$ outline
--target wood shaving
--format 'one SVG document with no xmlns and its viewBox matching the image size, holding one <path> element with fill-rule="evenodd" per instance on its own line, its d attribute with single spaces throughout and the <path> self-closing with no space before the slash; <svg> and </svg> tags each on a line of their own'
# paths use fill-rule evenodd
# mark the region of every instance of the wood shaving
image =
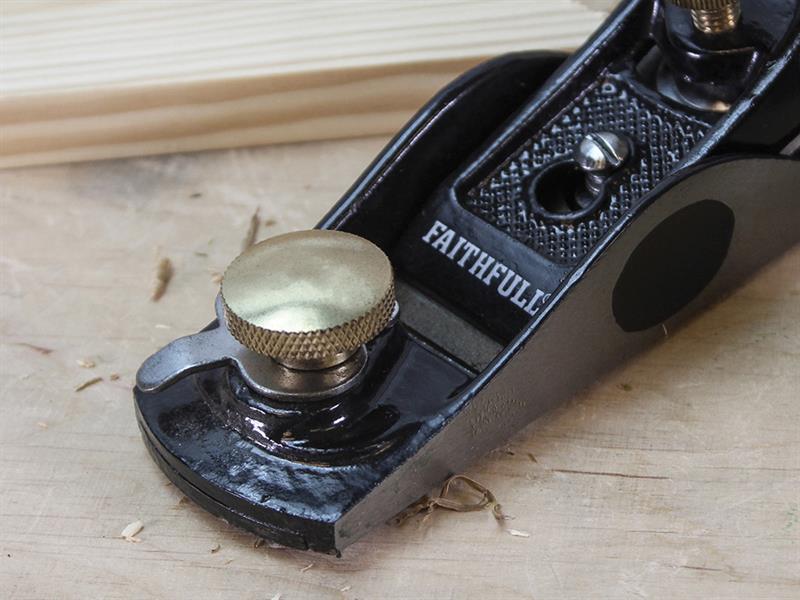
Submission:
<svg viewBox="0 0 800 600">
<path fill-rule="evenodd" d="M 259 548 L 264 545 L 265 542 L 263 538 L 256 538 L 253 542 L 253 548 Z"/>
<path fill-rule="evenodd" d="M 213 554 L 214 554 L 220 551 L 221 547 L 221 546 L 218 542 L 215 546 L 210 549 L 210 553 Z"/>
<path fill-rule="evenodd" d="M 109 380 L 112 381 L 116 381 L 120 379 L 120 375 L 117 373 L 113 373 L 109 376 Z"/>
<path fill-rule="evenodd" d="M 514 529 L 507 529 L 506 531 L 511 535 L 517 537 L 529 538 L 530 537 L 530 533 Z"/>
<path fill-rule="evenodd" d="M 169 325 L 157 323 L 157 324 L 154 325 L 155 328 L 160 329 L 169 329 L 173 328 Z"/>
<path fill-rule="evenodd" d="M 158 301 L 166 292 L 168 285 L 174 274 L 174 269 L 172 263 L 169 258 L 163 257 L 158 261 L 156 268 L 155 281 L 151 297 L 151 301 Z"/>
<path fill-rule="evenodd" d="M 75 392 L 79 392 L 99 382 L 103 381 L 103 378 L 98 376 L 90 379 L 76 386 L 74 389 Z"/>
<path fill-rule="evenodd" d="M 211 279 L 214 284 L 219 284 L 221 283 L 223 278 L 223 274 L 215 271 L 211 273 Z"/>
<path fill-rule="evenodd" d="M 352 587 L 353 586 L 347 585 L 341 588 L 340 589 L 341 592 L 345 592 L 349 591 Z"/>
<path fill-rule="evenodd" d="M 255 243 L 259 227 L 261 223 L 259 216 L 259 208 L 257 207 L 250 219 L 248 228 L 242 243 L 242 251 L 244 251 L 251 247 Z"/>
<path fill-rule="evenodd" d="M 276 543 L 270 543 L 268 546 L 269 548 L 274 549 L 285 549 L 286 547 L 280 544 Z"/>
<path fill-rule="evenodd" d="M 54 350 L 49 348 L 23 342 L 20 342 L 15 344 L 16 345 L 25 347 L 30 349 L 38 353 L 43 355 L 47 355 L 51 354 Z"/>
<path fill-rule="evenodd" d="M 122 531 L 120 535 L 121 538 L 129 542 L 137 543 L 141 542 L 141 539 L 134 537 L 143 530 L 144 526 L 141 520 L 136 520 L 136 521 L 129 523 Z"/>
<path fill-rule="evenodd" d="M 42 421 L 39 421 L 35 424 L 42 429 L 46 429 L 48 428 L 48 424 L 46 422 Z"/>
<path fill-rule="evenodd" d="M 273 226 L 277 224 L 276 220 L 272 218 L 271 218 L 264 221 L 263 224 L 264 227 L 268 227 Z"/>
<path fill-rule="evenodd" d="M 473 479 L 463 475 L 455 475 L 446 480 L 438 496 L 433 498 L 424 497 L 403 511 L 391 521 L 395 524 L 400 524 L 416 514 L 424 513 L 426 518 L 437 508 L 459 512 L 470 512 L 490 509 L 493 515 L 498 521 L 506 519 L 501 506 L 497 501 L 493 493 L 487 488 Z M 464 484 L 469 488 L 479 493 L 480 497 L 476 500 L 472 501 L 457 500 L 448 497 L 455 485 Z"/>
<path fill-rule="evenodd" d="M 276 593 L 271 599 L 272 600 L 281 600 L 282 596 L 282 593 L 278 592 L 280 593 Z"/>
<path fill-rule="evenodd" d="M 80 359 L 76 361 L 78 365 L 82 368 L 90 369 L 95 367 L 96 363 L 94 361 L 87 359 Z"/>
<path fill-rule="evenodd" d="M 315 563 L 311 562 L 313 563 L 310 563 L 304 567 L 300 569 L 300 572 L 305 572 L 309 570 L 315 566 Z"/>
</svg>

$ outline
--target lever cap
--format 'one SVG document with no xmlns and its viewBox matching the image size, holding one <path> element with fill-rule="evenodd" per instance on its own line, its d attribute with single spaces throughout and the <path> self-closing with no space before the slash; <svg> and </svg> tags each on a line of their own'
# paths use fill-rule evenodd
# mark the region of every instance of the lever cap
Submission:
<svg viewBox="0 0 800 600">
<path fill-rule="evenodd" d="M 249 248 L 233 261 L 224 273 L 221 289 L 227 327 L 234 338 L 251 350 L 270 357 L 291 369 L 322 369 L 340 364 L 384 329 L 392 317 L 395 301 L 393 272 L 388 257 L 374 243 L 355 235 L 335 230 L 312 230 L 291 233 L 270 238 Z"/>
</svg>

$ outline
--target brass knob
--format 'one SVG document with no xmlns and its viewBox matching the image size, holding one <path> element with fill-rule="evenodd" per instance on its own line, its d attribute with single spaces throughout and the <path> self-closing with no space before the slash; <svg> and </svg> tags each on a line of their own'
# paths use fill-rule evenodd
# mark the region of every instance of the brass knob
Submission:
<svg viewBox="0 0 800 600">
<path fill-rule="evenodd" d="M 249 349 L 269 357 L 290 368 L 308 370 L 328 368 L 344 362 L 364 344 L 375 338 L 391 320 L 395 305 L 394 282 L 390 261 L 382 250 L 368 240 L 345 232 L 329 230 L 312 230 L 291 233 L 270 238 L 247 249 L 230 264 L 223 277 L 221 291 L 227 327 L 234 338 Z"/>
<path fill-rule="evenodd" d="M 682 8 L 691 10 L 692 21 L 695 28 L 700 31 L 707 34 L 714 34 L 729 31 L 735 28 L 739 20 L 741 13 L 740 0 L 668 0 L 673 4 Z"/>
</svg>

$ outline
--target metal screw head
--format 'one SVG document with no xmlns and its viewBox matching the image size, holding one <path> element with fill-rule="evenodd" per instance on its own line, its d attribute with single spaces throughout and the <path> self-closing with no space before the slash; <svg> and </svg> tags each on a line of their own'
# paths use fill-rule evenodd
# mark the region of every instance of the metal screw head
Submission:
<svg viewBox="0 0 800 600">
<path fill-rule="evenodd" d="M 627 141 L 622 137 L 614 133 L 608 132 L 597 132 L 586 135 L 575 148 L 574 159 L 583 171 L 589 173 L 606 173 L 617 169 L 623 165 L 628 158 L 629 148 Z"/>
<path fill-rule="evenodd" d="M 234 338 L 249 349 L 272 358 L 290 368 L 311 370 L 327 368 L 340 364 L 384 329 L 390 320 L 395 306 L 394 281 L 390 261 L 381 249 L 366 239 L 344 232 L 328 230 L 310 230 L 281 235 L 252 246 L 233 261 L 224 274 L 221 289 L 227 327 Z"/>
<path fill-rule="evenodd" d="M 586 135 L 575 148 L 574 159 L 585 174 L 585 185 L 589 192 L 596 196 L 600 194 L 603 185 L 608 174 L 618 169 L 628 160 L 630 148 L 626 138 L 611 132 L 593 132 Z"/>
</svg>

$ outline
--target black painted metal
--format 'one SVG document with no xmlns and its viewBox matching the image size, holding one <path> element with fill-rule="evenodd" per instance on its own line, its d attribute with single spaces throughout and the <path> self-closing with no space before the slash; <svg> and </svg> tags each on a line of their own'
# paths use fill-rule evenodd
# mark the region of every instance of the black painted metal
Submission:
<svg viewBox="0 0 800 600">
<path fill-rule="evenodd" d="M 170 479 L 206 509 L 280 544 L 335 554 L 543 412 L 663 336 L 661 324 L 672 329 L 800 238 L 800 160 L 778 154 L 800 131 L 800 35 L 796 30 L 797 7 L 785 12 L 785 32 L 759 47 L 766 58 L 727 114 L 705 113 L 658 95 L 652 77 L 663 50 L 654 46 L 653 27 L 661 22 L 650 1 L 636 0 L 622 5 L 583 48 L 564 64 L 559 54 L 529 53 L 500 58 L 470 72 L 437 95 L 391 143 L 319 226 L 342 229 L 367 237 L 385 249 L 416 300 L 401 309 L 400 320 L 371 344 L 364 380 L 344 394 L 320 402 L 292 404 L 254 394 L 232 366 L 193 373 L 155 394 L 135 390 L 138 421 L 151 454 Z M 537 170 L 565 157 L 576 137 L 599 126 L 616 128 L 634 138 L 636 162 L 608 182 L 605 200 L 574 223 L 557 223 L 543 233 L 526 207 L 526 184 Z M 446 334 L 448 351 L 436 347 L 424 331 L 432 307 L 458 316 L 447 322 L 464 324 L 465 336 Z M 467 366 L 476 362 L 452 340 L 481 339 L 485 367 L 480 373 Z M 629 107 L 594 96 L 610 81 L 630 99 Z M 591 228 L 605 216 L 603 228 Z"/>
</svg>

